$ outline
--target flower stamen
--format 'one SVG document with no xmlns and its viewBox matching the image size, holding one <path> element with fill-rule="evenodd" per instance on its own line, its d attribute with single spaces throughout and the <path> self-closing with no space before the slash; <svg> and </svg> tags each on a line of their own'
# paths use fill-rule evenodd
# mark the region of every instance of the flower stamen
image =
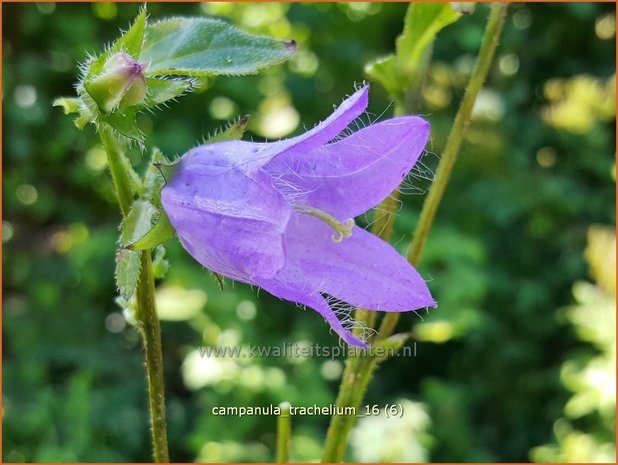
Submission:
<svg viewBox="0 0 618 465">
<path fill-rule="evenodd" d="M 345 238 L 351 237 L 353 228 L 355 225 L 354 219 L 350 218 L 343 223 L 327 213 L 313 207 L 298 204 L 293 206 L 294 210 L 299 212 L 308 214 L 322 221 L 332 228 L 336 233 L 331 236 L 332 241 L 335 243 L 340 243 Z"/>
</svg>

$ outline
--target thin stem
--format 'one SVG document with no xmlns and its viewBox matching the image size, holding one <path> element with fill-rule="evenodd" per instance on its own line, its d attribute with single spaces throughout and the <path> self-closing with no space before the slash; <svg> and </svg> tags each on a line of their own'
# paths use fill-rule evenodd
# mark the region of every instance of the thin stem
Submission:
<svg viewBox="0 0 618 465">
<path fill-rule="evenodd" d="M 350 429 L 348 420 L 348 416 L 334 414 L 331 419 L 326 438 L 322 458 L 322 463 L 340 462 L 344 455 L 347 444 L 347 439 Z M 357 383 L 358 375 L 362 368 L 367 364 L 362 362 L 369 358 L 350 355 L 346 361 L 346 367 L 343 374 L 335 406 L 337 411 L 341 407 L 353 406 L 354 400 L 354 392 L 358 387 Z"/>
<path fill-rule="evenodd" d="M 120 207 L 123 216 L 127 216 L 130 210 L 134 197 L 133 191 L 128 173 L 125 166 L 126 157 L 110 130 L 103 126 L 99 132 L 100 138 L 106 152 L 110 172 Z"/>
<path fill-rule="evenodd" d="M 291 431 L 290 408 L 290 402 L 284 402 L 279 405 L 280 409 L 280 413 L 277 419 L 276 458 L 276 463 L 285 463 L 289 462 L 289 452 Z"/>
<path fill-rule="evenodd" d="M 486 78 L 501 32 L 508 3 L 494 3 L 491 7 L 491 11 L 477 60 L 449 135 L 439 164 L 436 173 L 435 179 L 425 200 L 407 257 L 408 261 L 415 266 L 420 262 L 421 255 L 438 208 L 451 176 L 467 128 L 469 124 L 473 106 Z M 399 319 L 399 313 L 389 313 L 383 318 L 378 335 L 380 339 L 388 337 L 393 331 Z"/>
<path fill-rule="evenodd" d="M 168 444 L 167 437 L 163 362 L 162 355 L 160 323 L 156 311 L 154 293 L 154 283 L 150 250 L 141 252 L 141 267 L 136 295 L 138 306 L 138 315 L 142 337 L 144 350 L 150 412 L 152 430 L 151 430 L 153 454 L 154 461 L 158 463 L 169 462 Z"/>
<path fill-rule="evenodd" d="M 491 11 L 477 61 L 447 141 L 446 147 L 438 167 L 435 180 L 425 201 L 407 258 L 413 264 L 417 264 L 441 199 L 448 183 L 466 129 L 469 123 L 473 105 L 487 75 L 494 52 L 498 42 L 508 4 L 496 3 L 491 5 Z M 378 360 L 367 356 L 363 357 L 351 356 L 347 361 L 335 407 L 353 407 L 358 411 L 369 383 L 378 364 Z M 341 462 L 345 453 L 349 433 L 355 423 L 355 416 L 335 416 L 331 419 L 325 443 L 322 462 Z M 388 313 L 382 320 L 377 338 L 381 340 L 391 335 L 399 319 L 399 313 Z M 360 317 L 364 313 L 356 312 Z"/>
<path fill-rule="evenodd" d="M 160 324 L 156 312 L 154 292 L 154 281 L 150 250 L 141 251 L 141 267 L 136 291 L 138 328 L 143 340 L 150 412 L 153 454 L 154 462 L 169 462 L 166 425 L 166 416 L 164 390 Z M 134 198 L 134 194 L 129 172 L 128 160 L 111 131 L 106 128 L 101 128 L 99 134 L 107 155 L 111 176 L 123 217 L 129 213 Z"/>
</svg>

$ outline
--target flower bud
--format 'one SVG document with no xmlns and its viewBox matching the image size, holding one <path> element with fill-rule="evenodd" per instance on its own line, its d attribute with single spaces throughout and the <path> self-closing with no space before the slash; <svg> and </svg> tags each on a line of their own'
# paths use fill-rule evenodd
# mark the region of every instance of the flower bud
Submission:
<svg viewBox="0 0 618 465">
<path fill-rule="evenodd" d="M 143 71 L 144 65 L 135 60 L 128 54 L 124 52 L 119 52 L 110 56 L 104 65 L 102 73 L 90 81 L 86 83 L 87 91 L 96 102 L 102 111 L 109 112 L 118 109 L 122 110 L 128 107 L 138 104 L 144 100 L 147 91 L 147 87 Z"/>
</svg>

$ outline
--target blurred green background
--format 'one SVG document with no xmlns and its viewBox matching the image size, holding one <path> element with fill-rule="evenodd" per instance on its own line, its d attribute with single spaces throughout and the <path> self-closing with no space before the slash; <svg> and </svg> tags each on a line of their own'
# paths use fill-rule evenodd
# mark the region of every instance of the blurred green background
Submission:
<svg viewBox="0 0 618 465">
<path fill-rule="evenodd" d="M 404 418 L 364 417 L 353 431 L 347 458 L 356 461 L 615 461 L 615 4 L 512 4 L 487 86 L 481 93 L 461 156 L 440 210 L 420 268 L 440 306 L 436 311 L 402 317 L 401 330 L 414 328 L 417 357 L 396 358 L 382 365 L 369 389 L 366 404 L 402 403 Z M 114 301 L 114 254 L 119 218 L 102 150 L 91 126 L 80 133 L 51 101 L 57 96 L 72 95 L 78 62 L 101 51 L 138 12 L 139 3 L 3 4 L 3 461 L 150 461 L 150 447 L 141 346 Z M 212 416 L 212 406 L 274 404 L 286 400 L 295 405 L 330 405 L 335 396 L 344 361 L 315 358 L 200 358 L 199 346 L 276 345 L 287 343 L 338 344 L 319 315 L 230 281 L 221 293 L 212 277 L 186 254 L 175 240 L 167 244 L 171 272 L 157 290 L 162 321 L 171 455 L 174 461 L 269 461 L 274 459 L 275 417 L 261 416 L 238 418 Z M 216 79 L 208 89 L 182 98 L 163 113 L 147 114 L 140 122 L 149 142 L 170 155 L 180 154 L 239 114 L 252 114 L 248 138 L 270 140 L 298 133 L 322 119 L 364 78 L 364 64 L 391 51 L 402 26 L 407 4 L 262 3 L 152 4 L 148 7 L 152 18 L 168 15 L 220 15 L 250 31 L 297 40 L 299 48 L 293 61 L 251 77 Z M 489 7 L 478 4 L 475 11 L 439 33 L 430 70 L 422 91 L 422 113 L 432 123 L 432 137 L 424 164 L 435 169 L 482 36 Z M 329 418 L 321 416 L 293 417 L 293 461 L 318 460 Z M 392 242 L 404 253 L 425 195 L 405 195 Z M 366 122 L 393 113 L 386 92 L 375 83 Z M 412 179 L 414 186 L 426 190 L 428 181 Z M 131 154 L 135 165 L 143 167 L 138 150 Z"/>
</svg>

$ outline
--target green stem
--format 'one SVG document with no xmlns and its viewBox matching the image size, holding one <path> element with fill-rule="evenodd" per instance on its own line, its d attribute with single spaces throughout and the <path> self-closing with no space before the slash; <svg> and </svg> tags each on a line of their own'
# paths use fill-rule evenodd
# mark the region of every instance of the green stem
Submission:
<svg viewBox="0 0 618 465">
<path fill-rule="evenodd" d="M 124 153 L 110 130 L 102 126 L 99 132 L 100 138 L 106 152 L 110 172 L 115 190 L 122 214 L 126 217 L 130 210 L 134 197 L 133 190 L 131 184 L 130 178 L 125 166 L 126 157 Z"/>
<path fill-rule="evenodd" d="M 479 53 L 464 95 L 450 132 L 429 193 L 424 203 L 407 257 L 408 261 L 415 266 L 419 264 L 422 252 L 433 223 L 436 213 L 451 176 L 465 133 L 470 121 L 473 106 L 487 76 L 501 32 L 508 4 L 504 3 L 494 3 L 491 7 L 491 11 Z M 378 335 L 380 339 L 388 337 L 393 331 L 400 317 L 400 313 L 389 313 L 383 318 Z"/>
<path fill-rule="evenodd" d="M 163 463 L 169 462 L 166 419 L 163 361 L 162 354 L 160 322 L 156 313 L 154 283 L 150 250 L 141 251 L 141 267 L 136 294 L 138 306 L 138 315 L 143 342 L 145 361 L 151 422 L 151 436 L 154 462 Z"/>
<path fill-rule="evenodd" d="M 352 422 L 348 422 L 349 416 L 334 414 L 331 419 L 326 438 L 322 458 L 322 463 L 340 462 L 344 455 L 347 444 L 347 439 L 351 426 Z M 342 378 L 335 406 L 337 410 L 344 407 L 353 406 L 354 402 L 354 392 L 358 387 L 358 381 L 359 373 L 363 371 L 368 357 L 361 357 L 354 355 L 350 355 L 346 361 L 346 366 Z"/>
<path fill-rule="evenodd" d="M 154 281 L 150 250 L 143 250 L 141 254 L 141 266 L 136 293 L 138 326 L 143 340 L 150 412 L 153 454 L 154 462 L 169 462 L 169 458 L 167 440 L 163 369 L 160 325 L 156 312 L 154 292 Z M 107 154 L 108 162 L 113 183 L 123 217 L 128 214 L 134 199 L 134 194 L 130 176 L 130 165 L 123 151 L 111 131 L 103 127 L 99 132 L 101 140 Z"/>
<path fill-rule="evenodd" d="M 425 201 L 407 258 L 413 265 L 417 265 L 438 207 L 449 180 L 467 127 L 469 123 L 472 109 L 477 96 L 486 78 L 501 31 L 507 7 L 505 3 L 496 3 L 491 5 L 491 11 L 478 57 L 463 99 L 457 114 L 436 173 L 436 178 Z M 369 383 L 378 364 L 378 360 L 369 356 L 361 357 L 348 357 L 335 407 L 353 407 L 358 411 Z M 345 453 L 349 433 L 355 423 L 355 416 L 340 416 L 334 415 L 329 426 L 325 443 L 322 462 L 341 462 Z M 377 336 L 379 340 L 387 338 L 394 330 L 399 318 L 399 313 L 388 313 L 383 319 Z"/>
<path fill-rule="evenodd" d="M 290 408 L 289 402 L 284 402 L 279 405 L 280 409 L 280 413 L 277 419 L 276 458 L 276 463 L 285 463 L 289 462 L 289 452 L 291 431 Z"/>
</svg>

